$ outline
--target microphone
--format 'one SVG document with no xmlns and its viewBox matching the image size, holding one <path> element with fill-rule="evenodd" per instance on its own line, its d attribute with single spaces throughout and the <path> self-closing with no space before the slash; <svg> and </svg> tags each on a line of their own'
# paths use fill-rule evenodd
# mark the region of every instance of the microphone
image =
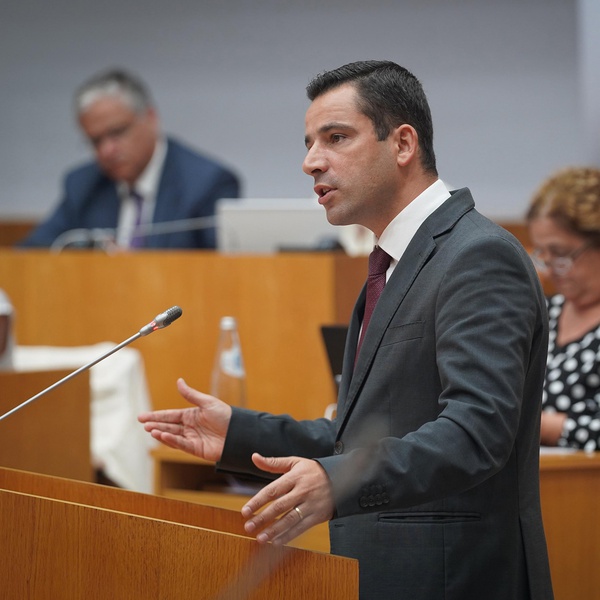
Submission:
<svg viewBox="0 0 600 600">
<path fill-rule="evenodd" d="M 140 337 L 146 336 L 155 331 L 168 326 L 182 315 L 182 309 L 178 306 L 174 306 L 169 309 L 159 314 L 149 323 L 140 329 L 137 333 L 94 360 L 81 367 L 37 394 L 0 416 L 1 421 L 36 400 L 42 396 L 58 387 L 82 372 L 90 368 Z"/>
<path fill-rule="evenodd" d="M 201 217 L 178 220 L 164 221 L 142 224 L 137 227 L 133 232 L 135 236 L 145 237 L 170 233 L 207 229 L 211 229 L 217 227 L 217 219 L 213 216 Z"/>
<path fill-rule="evenodd" d="M 50 246 L 50 250 L 54 252 L 59 252 L 66 248 L 91 249 L 99 248 L 105 250 L 115 245 L 115 229 L 110 229 L 94 228 L 90 229 L 82 228 L 78 228 L 68 230 L 57 236 Z"/>
<path fill-rule="evenodd" d="M 174 306 L 163 312 L 157 315 L 153 321 L 141 328 L 139 332 L 140 336 L 145 336 L 157 330 L 168 326 L 182 315 L 182 309 L 178 306 Z"/>
<path fill-rule="evenodd" d="M 95 228 L 89 229 L 79 228 L 66 231 L 58 236 L 50 246 L 50 251 L 59 252 L 69 247 L 90 249 L 97 248 L 107 251 L 117 248 L 116 238 L 117 230 L 108 228 Z M 209 229 L 214 229 L 217 225 L 217 219 L 213 216 L 158 222 L 140 225 L 131 233 L 137 237 L 148 237 L 170 233 Z"/>
</svg>

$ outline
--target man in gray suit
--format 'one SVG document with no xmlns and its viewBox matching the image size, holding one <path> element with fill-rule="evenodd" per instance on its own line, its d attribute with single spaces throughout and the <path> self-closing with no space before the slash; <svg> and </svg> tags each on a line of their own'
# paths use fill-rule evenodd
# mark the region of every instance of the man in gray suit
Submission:
<svg viewBox="0 0 600 600">
<path fill-rule="evenodd" d="M 367 326 L 363 319 L 371 290 L 368 284 L 359 296 L 349 327 L 336 420 L 302 421 L 231 407 L 178 381 L 179 392 L 196 407 L 140 415 L 147 431 L 163 443 L 217 462 L 220 469 L 275 478 L 242 508 L 246 530 L 260 542 L 286 543 L 316 523 L 330 520 L 331 552 L 359 559 L 361 599 L 460 600 L 550 600 L 552 591 L 539 499 L 539 436 L 540 406 L 547 347 L 547 323 L 544 296 L 528 256 L 515 238 L 476 212 L 469 189 L 449 192 L 437 175 L 430 110 L 420 82 L 407 70 L 386 60 L 351 63 L 317 77 L 309 84 L 304 171 L 314 178 L 316 191 L 331 223 L 341 225 L 358 223 L 374 231 L 378 247 L 389 256 L 383 270 L 385 285 Z"/>
</svg>

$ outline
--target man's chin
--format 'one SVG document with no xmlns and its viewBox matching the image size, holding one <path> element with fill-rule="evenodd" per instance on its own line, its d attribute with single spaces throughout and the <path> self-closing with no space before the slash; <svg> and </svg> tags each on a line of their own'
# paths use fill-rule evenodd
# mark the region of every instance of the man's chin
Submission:
<svg viewBox="0 0 600 600">
<path fill-rule="evenodd" d="M 337 225 L 340 217 L 340 213 L 335 206 L 331 205 L 324 205 L 323 207 L 325 210 L 326 218 L 329 223 L 333 225 Z"/>
<path fill-rule="evenodd" d="M 114 181 L 118 181 L 129 182 L 131 178 L 129 173 L 127 170 L 114 168 L 102 168 L 105 175 L 110 179 Z"/>
<path fill-rule="evenodd" d="M 326 215 L 327 221 L 332 225 L 337 226 L 341 226 L 353 224 L 352 220 L 348 218 L 348 216 L 343 214 L 338 211 L 332 210 L 327 210 Z"/>
</svg>

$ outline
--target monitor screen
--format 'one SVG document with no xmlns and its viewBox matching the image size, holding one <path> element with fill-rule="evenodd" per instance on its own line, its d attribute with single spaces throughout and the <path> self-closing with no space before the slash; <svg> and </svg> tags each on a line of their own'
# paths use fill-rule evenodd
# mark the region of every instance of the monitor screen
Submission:
<svg viewBox="0 0 600 600">
<path fill-rule="evenodd" d="M 282 251 L 305 251 L 341 249 L 340 239 L 346 227 L 333 226 L 327 220 L 325 210 L 318 202 L 316 198 L 258 198 L 222 199 L 217 202 L 216 208 L 217 230 L 217 247 L 219 251 L 230 253 L 272 253 Z"/>
</svg>

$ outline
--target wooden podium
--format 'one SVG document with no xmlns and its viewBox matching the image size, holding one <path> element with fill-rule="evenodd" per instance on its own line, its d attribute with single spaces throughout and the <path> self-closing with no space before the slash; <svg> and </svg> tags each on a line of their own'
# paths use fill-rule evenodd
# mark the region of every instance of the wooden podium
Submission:
<svg viewBox="0 0 600 600">
<path fill-rule="evenodd" d="M 188 600 L 312 600 L 320 598 L 331 600 L 358 599 L 358 564 L 356 560 L 287 547 L 261 546 L 244 534 L 239 512 L 161 498 L 103 486 L 4 468 L 0 468 L 0 578 L 4 600 L 36 599 L 137 600 L 159 599 Z"/>
<path fill-rule="evenodd" d="M 0 466 L 86 481 L 93 481 L 93 470 L 90 457 L 90 397 L 89 374 L 83 373 L 18 411 L 0 422 Z M 68 375 L 70 371 L 62 370 L 0 373 L 0 416 Z"/>
</svg>

